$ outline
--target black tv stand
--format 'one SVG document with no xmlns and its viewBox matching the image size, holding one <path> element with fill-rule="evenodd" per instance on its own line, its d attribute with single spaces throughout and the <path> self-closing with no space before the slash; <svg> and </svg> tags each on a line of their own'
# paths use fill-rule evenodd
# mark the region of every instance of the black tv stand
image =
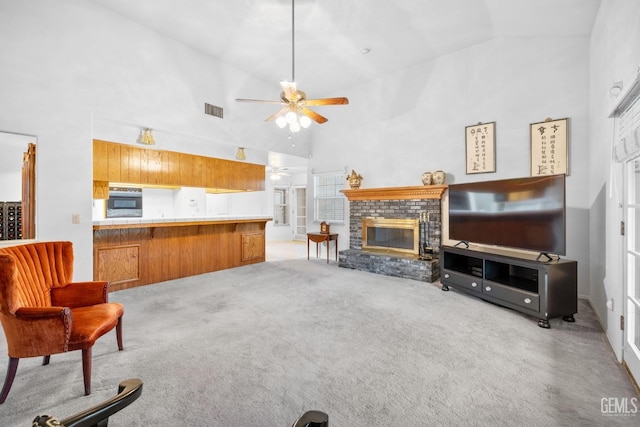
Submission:
<svg viewBox="0 0 640 427">
<path fill-rule="evenodd" d="M 568 322 L 575 322 L 574 315 L 577 311 L 577 262 L 563 259 L 554 259 L 550 257 L 548 261 L 540 261 L 540 256 L 536 258 L 516 255 L 498 249 L 460 248 L 456 246 L 442 246 L 440 252 L 440 262 L 442 290 L 448 292 L 450 285 L 458 290 L 485 300 L 539 318 L 538 325 L 542 328 L 550 328 L 549 319 L 559 317 Z"/>
</svg>

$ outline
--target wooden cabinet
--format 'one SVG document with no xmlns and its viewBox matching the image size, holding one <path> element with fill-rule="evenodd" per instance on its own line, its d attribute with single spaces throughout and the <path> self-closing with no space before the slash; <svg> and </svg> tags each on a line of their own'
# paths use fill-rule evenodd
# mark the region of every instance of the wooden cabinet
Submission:
<svg viewBox="0 0 640 427">
<path fill-rule="evenodd" d="M 200 156 L 193 156 L 193 169 L 192 171 L 193 187 L 206 187 L 206 157 Z"/>
<path fill-rule="evenodd" d="M 163 185 L 168 185 L 168 183 L 173 182 L 177 183 L 177 176 L 179 169 L 179 161 L 177 157 L 176 153 L 166 151 L 162 151 L 160 154 L 160 173 L 158 179 L 158 184 Z"/>
<path fill-rule="evenodd" d="M 102 181 L 107 182 L 109 181 L 108 166 L 108 145 L 101 143 L 98 141 L 94 140 L 93 145 L 93 181 Z"/>
<path fill-rule="evenodd" d="M 111 144 L 107 146 L 106 154 L 107 154 L 106 164 L 107 162 L 107 181 L 121 182 L 121 146 L 116 144 Z"/>
<path fill-rule="evenodd" d="M 124 145 L 120 147 L 120 175 L 119 182 L 132 183 L 141 183 L 141 155 L 142 149 L 132 146 Z"/>
<path fill-rule="evenodd" d="M 178 153 L 178 181 L 181 186 L 194 187 L 194 170 L 193 172 L 194 164 L 194 155 L 187 154 L 183 153 Z"/>
<path fill-rule="evenodd" d="M 577 262 L 563 259 L 542 261 L 509 255 L 495 251 L 485 251 L 443 246 L 440 253 L 441 281 L 443 290 L 448 290 L 449 286 L 491 302 L 537 317 L 539 327 L 549 328 L 549 319 L 562 316 L 565 321 L 574 322 L 573 314 L 577 313 Z"/>
<path fill-rule="evenodd" d="M 106 280 L 112 283 L 110 290 L 114 291 L 139 286 L 215 271 L 257 263 L 265 262 L 265 223 L 271 219 L 237 219 L 184 222 L 173 222 L 141 224 L 105 225 L 94 225 L 94 280 Z"/>
<path fill-rule="evenodd" d="M 242 261 L 263 260 L 265 259 L 265 236 L 264 232 L 260 231 L 261 232 L 245 233 L 241 234 L 242 240 L 242 246 L 241 259 Z"/>
<path fill-rule="evenodd" d="M 105 141 L 93 140 L 93 180 L 100 182 L 115 182 L 145 185 L 200 187 L 225 191 L 264 191 L 265 166 L 261 165 L 176 152 L 139 147 Z"/>
<path fill-rule="evenodd" d="M 94 280 L 111 282 L 111 286 L 131 282 L 135 282 L 140 280 L 139 244 L 105 247 L 99 247 L 95 249 L 94 272 Z"/>
<path fill-rule="evenodd" d="M 162 152 L 155 150 L 150 150 L 146 149 L 141 151 L 141 171 L 140 178 L 141 184 L 156 185 L 160 184 L 162 181 L 163 166 Z"/>
<path fill-rule="evenodd" d="M 94 179 L 93 184 L 93 198 L 96 199 L 105 199 L 109 197 L 109 182 L 107 181 L 95 181 Z"/>
</svg>

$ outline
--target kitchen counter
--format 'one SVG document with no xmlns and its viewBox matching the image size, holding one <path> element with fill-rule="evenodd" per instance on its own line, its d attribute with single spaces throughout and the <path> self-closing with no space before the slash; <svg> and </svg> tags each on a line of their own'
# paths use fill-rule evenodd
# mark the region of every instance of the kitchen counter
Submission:
<svg viewBox="0 0 640 427">
<path fill-rule="evenodd" d="M 93 229 L 98 230 L 136 228 L 161 227 L 170 227 L 194 225 L 228 224 L 247 223 L 263 221 L 266 222 L 272 220 L 272 216 L 265 216 L 256 215 L 252 216 L 227 216 L 205 217 L 196 218 L 192 217 L 188 218 L 158 218 L 154 219 L 134 218 L 112 218 L 93 221 Z"/>
<path fill-rule="evenodd" d="M 131 218 L 112 218 L 93 222 L 94 272 L 94 280 L 104 280 L 110 282 L 110 291 L 114 291 L 176 279 L 265 261 L 265 233 L 266 223 L 273 217 L 257 215 L 255 216 L 227 216 L 192 218 L 169 218 L 153 219 Z"/>
</svg>

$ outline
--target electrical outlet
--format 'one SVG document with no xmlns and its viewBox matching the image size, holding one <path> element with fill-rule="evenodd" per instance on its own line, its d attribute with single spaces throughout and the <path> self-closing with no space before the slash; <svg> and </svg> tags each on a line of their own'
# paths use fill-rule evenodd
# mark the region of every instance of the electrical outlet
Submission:
<svg viewBox="0 0 640 427">
<path fill-rule="evenodd" d="M 72 224 L 80 224 L 80 214 L 72 214 Z"/>
</svg>

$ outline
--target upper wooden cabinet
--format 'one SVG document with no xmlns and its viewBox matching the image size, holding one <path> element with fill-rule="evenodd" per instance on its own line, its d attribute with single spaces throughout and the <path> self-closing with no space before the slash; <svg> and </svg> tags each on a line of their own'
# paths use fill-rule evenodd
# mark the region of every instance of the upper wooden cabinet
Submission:
<svg viewBox="0 0 640 427">
<path fill-rule="evenodd" d="M 217 191 L 263 191 L 265 184 L 265 166 L 261 165 L 168 151 L 151 149 L 98 140 L 93 140 L 93 180 L 103 182 L 114 182 L 147 185 L 201 187 Z"/>
<path fill-rule="evenodd" d="M 120 178 L 119 182 L 141 183 L 141 155 L 142 149 L 132 146 L 122 145 L 120 148 Z"/>
</svg>

